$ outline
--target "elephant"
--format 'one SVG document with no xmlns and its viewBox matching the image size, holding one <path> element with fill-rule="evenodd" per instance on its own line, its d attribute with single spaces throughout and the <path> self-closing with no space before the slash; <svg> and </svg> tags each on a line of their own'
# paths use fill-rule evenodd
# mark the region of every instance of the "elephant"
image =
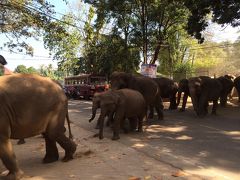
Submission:
<svg viewBox="0 0 240 180">
<path fill-rule="evenodd" d="M 156 111 L 157 111 L 158 117 L 159 120 L 163 120 L 163 104 L 162 99 L 160 95 L 160 90 L 158 85 L 152 78 L 140 75 L 134 75 L 130 73 L 120 72 L 115 72 L 117 71 L 113 72 L 110 78 L 110 85 L 113 90 L 119 89 L 126 88 L 132 89 L 140 92 L 143 96 L 145 100 L 148 107 L 155 107 Z M 150 111 L 148 118 L 153 118 L 153 111 Z"/>
<path fill-rule="evenodd" d="M 0 77 L 0 99 L 1 103 L 0 114 L 0 157 L 4 165 L 9 171 L 8 175 L 4 178 L 9 179 L 19 179 L 23 176 L 23 172 L 19 167 L 11 144 L 10 139 L 21 139 L 34 136 L 40 134 L 44 135 L 46 146 L 46 153 L 42 163 L 50 163 L 58 160 L 59 156 L 56 141 L 65 151 L 65 157 L 61 160 L 65 162 L 72 159 L 77 147 L 73 140 L 65 136 L 65 126 L 64 128 L 65 118 L 68 118 L 68 100 L 61 87 L 51 80 L 51 79 L 37 75 L 19 74 L 13 74 L 15 75 L 4 76 Z"/>
<path fill-rule="evenodd" d="M 235 78 L 234 81 L 234 87 L 236 88 L 238 95 L 238 102 L 240 102 L 240 76 L 239 76 Z"/>
<path fill-rule="evenodd" d="M 142 130 L 143 120 L 146 116 L 147 110 L 147 106 L 145 100 L 143 96 L 140 92 L 130 89 L 129 89 L 123 88 L 125 89 L 113 90 L 109 90 L 105 92 L 100 93 L 96 93 L 93 98 L 92 112 L 92 116 L 90 120 L 88 121 L 90 122 L 94 119 L 96 114 L 96 110 L 100 107 L 101 111 L 98 121 L 100 126 L 99 131 L 99 139 L 103 139 L 103 128 L 104 120 L 107 115 L 110 115 L 110 117 L 113 117 L 113 135 L 112 140 L 116 140 L 120 138 L 119 136 L 119 132 L 120 128 L 124 126 L 125 118 L 128 118 L 130 122 L 134 127 L 136 120 L 137 122 L 137 128 L 140 133 Z M 113 116 L 114 113 L 114 118 Z"/>
<path fill-rule="evenodd" d="M 221 76 L 216 79 L 220 81 L 222 85 L 222 89 L 220 97 L 220 104 L 222 107 L 226 107 L 227 102 L 227 98 L 228 96 L 231 92 L 233 88 L 234 84 L 232 80 L 224 76 Z"/>
<path fill-rule="evenodd" d="M 177 90 L 178 92 L 178 87 L 177 83 L 170 79 L 165 77 L 160 77 L 156 78 L 153 78 L 153 80 L 158 84 L 160 91 L 161 89 L 160 94 L 160 96 L 163 98 L 169 98 L 170 100 L 170 104 L 169 108 L 170 110 L 177 109 L 176 96 Z"/>
<path fill-rule="evenodd" d="M 216 111 L 218 103 L 218 100 L 221 95 L 221 90 L 222 92 L 223 87 L 220 81 L 216 79 L 213 79 L 209 77 L 205 76 L 200 76 L 202 77 L 195 77 L 189 78 L 188 83 L 189 90 L 192 102 L 194 109 L 199 117 L 203 117 L 208 114 L 207 106 L 208 108 L 208 103 L 209 101 L 213 101 L 212 114 L 215 114 L 216 116 Z"/>
</svg>

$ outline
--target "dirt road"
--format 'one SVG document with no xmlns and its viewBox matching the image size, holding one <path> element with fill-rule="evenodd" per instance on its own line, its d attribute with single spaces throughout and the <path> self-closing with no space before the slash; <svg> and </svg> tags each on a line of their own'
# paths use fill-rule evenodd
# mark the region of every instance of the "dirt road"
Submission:
<svg viewBox="0 0 240 180">
<path fill-rule="evenodd" d="M 160 122 L 154 121 L 146 128 L 144 133 L 138 133 L 120 134 L 121 139 L 117 141 L 110 140 L 112 135 L 110 130 L 105 128 L 103 141 L 92 137 L 97 132 L 94 128 L 96 122 L 88 123 L 91 113 L 91 101 L 69 101 L 69 107 L 70 117 L 73 122 L 72 127 L 75 140 L 78 144 L 78 147 L 75 159 L 67 163 L 58 162 L 46 165 L 41 163 L 45 149 L 44 141 L 40 136 L 27 139 L 27 143 L 23 145 L 16 145 L 16 141 L 13 139 L 14 149 L 21 168 L 25 171 L 25 175 L 24 179 L 42 180 L 55 179 L 76 179 L 85 180 L 98 179 L 102 180 L 115 179 L 125 180 L 133 178 L 137 178 L 153 180 L 158 179 L 240 179 L 240 158 L 239 154 L 240 150 L 240 130 L 239 107 L 234 104 L 229 104 L 227 108 L 220 108 L 217 116 L 208 115 L 205 119 L 198 119 L 190 107 L 186 112 L 182 113 L 175 111 L 164 110 L 165 120 Z M 0 163 L 0 172 L 3 175 L 7 173 L 6 169 Z M 63 157 L 63 150 L 59 147 L 61 157 Z"/>
</svg>

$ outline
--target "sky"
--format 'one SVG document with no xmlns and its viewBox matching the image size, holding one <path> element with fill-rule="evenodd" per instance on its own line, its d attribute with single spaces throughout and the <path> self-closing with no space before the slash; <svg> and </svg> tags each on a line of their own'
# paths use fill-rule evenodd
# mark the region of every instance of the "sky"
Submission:
<svg viewBox="0 0 240 180">
<path fill-rule="evenodd" d="M 28 41 L 30 42 L 34 49 L 34 56 L 32 57 L 28 55 L 23 55 L 19 54 L 9 53 L 8 49 L 4 48 L 1 50 L 0 48 L 0 54 L 4 56 L 8 63 L 6 66 L 9 69 L 13 71 L 17 66 L 22 64 L 28 67 L 32 66 L 39 69 L 40 65 L 47 65 L 52 63 L 53 67 L 57 68 L 57 60 L 53 61 L 50 55 L 48 50 L 44 48 L 43 43 L 42 41 L 37 41 L 32 39 Z M 239 30 L 240 32 L 240 28 L 233 28 L 230 26 L 222 27 L 216 24 L 212 24 L 210 29 L 212 29 L 214 34 L 213 39 L 213 40 L 217 42 L 226 41 L 226 40 L 234 42 L 240 35 Z M 49 0 L 49 2 L 55 6 L 55 11 L 63 14 L 67 12 L 69 8 L 69 5 L 67 5 L 61 0 Z M 70 4 L 74 4 L 77 0 L 69 0 Z M 3 40 L 2 36 L 0 36 L 1 39 Z M 0 44 L 1 47 L 3 45 L 1 44 Z"/>
</svg>

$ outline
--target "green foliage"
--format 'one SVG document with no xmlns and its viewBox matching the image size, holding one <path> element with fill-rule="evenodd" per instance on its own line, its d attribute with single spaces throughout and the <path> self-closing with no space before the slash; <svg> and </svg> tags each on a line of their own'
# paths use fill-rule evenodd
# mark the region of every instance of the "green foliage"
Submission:
<svg viewBox="0 0 240 180">
<path fill-rule="evenodd" d="M 47 65 L 49 66 L 41 65 L 39 70 L 38 70 L 40 75 L 51 78 L 51 79 L 58 80 L 62 80 L 63 78 L 63 73 L 61 71 L 57 70 L 55 70 L 51 64 Z"/>
<path fill-rule="evenodd" d="M 38 70 L 33 67 L 32 66 L 28 68 L 24 65 L 19 65 L 15 68 L 14 72 L 16 73 L 31 74 L 38 74 Z"/>
<path fill-rule="evenodd" d="M 169 36 L 175 34 L 175 31 L 182 28 L 186 22 L 188 15 L 188 10 L 184 5 L 182 1 L 161 0 L 153 1 L 133 1 L 125 0 L 119 1 L 115 0 L 111 1 L 96 1 L 86 0 L 84 1 L 90 4 L 96 8 L 97 17 L 101 16 L 101 22 L 104 17 L 106 22 L 113 22 L 114 29 L 113 32 L 115 34 L 121 35 L 125 41 L 127 45 L 133 47 L 138 48 L 139 52 L 143 52 L 143 63 L 149 63 L 153 64 L 157 61 L 161 47 L 164 45 Z M 148 56 L 148 54 L 153 54 L 152 56 Z"/>
<path fill-rule="evenodd" d="M 208 25 L 208 20 L 207 16 L 211 13 L 212 19 L 212 21 L 222 25 L 229 24 L 230 24 L 235 27 L 240 25 L 240 11 L 239 13 L 240 5 L 240 1 L 238 0 L 228 0 L 214 1 L 208 0 L 210 1 L 196 0 L 185 0 L 185 4 L 191 12 L 191 16 L 189 16 L 187 29 L 189 34 L 195 36 L 201 43 L 205 40 L 204 39 L 201 33 L 204 29 L 205 30 Z"/>
<path fill-rule="evenodd" d="M 52 23 L 52 26 L 49 26 L 47 30 L 44 34 L 44 39 L 43 37 L 45 47 L 49 49 L 54 56 L 53 57 L 54 59 L 59 61 L 58 63 L 60 71 L 66 71 L 67 75 L 74 74 L 73 68 L 74 69 L 75 69 L 79 67 L 78 61 L 79 59 L 77 58 L 80 50 L 80 44 L 81 36 L 79 31 L 68 24 L 74 24 L 74 22 L 73 18 L 71 14 L 68 14 L 63 17 L 61 22 L 56 22 Z"/>
<path fill-rule="evenodd" d="M 8 40 L 3 45 L 12 50 L 25 51 L 29 54 L 33 55 L 33 48 L 26 41 L 27 38 L 33 37 L 37 39 L 43 30 L 50 24 L 51 20 L 50 16 L 54 14 L 53 6 L 46 1 L 40 0 L 17 0 L 19 1 L 13 0 L 4 0 L 0 2 L 0 13 L 1 11 L 0 20 L 0 33 L 6 36 Z"/>
</svg>

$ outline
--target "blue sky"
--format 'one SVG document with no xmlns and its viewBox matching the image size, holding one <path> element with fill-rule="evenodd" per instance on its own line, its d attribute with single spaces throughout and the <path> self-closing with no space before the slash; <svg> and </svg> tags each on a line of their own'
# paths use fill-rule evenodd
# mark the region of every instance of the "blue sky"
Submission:
<svg viewBox="0 0 240 180">
<path fill-rule="evenodd" d="M 28 67 L 32 66 L 38 69 L 40 65 L 45 64 L 43 65 L 53 64 L 54 67 L 57 67 L 57 62 L 52 60 L 52 59 L 49 55 L 49 51 L 47 50 L 43 47 L 43 43 L 40 41 L 33 40 L 29 40 L 34 49 L 34 57 L 29 56 L 27 55 L 13 54 L 9 53 L 7 49 L 0 50 L 0 54 L 4 56 L 8 62 L 9 63 L 5 66 L 7 67 L 11 70 L 14 70 L 18 65 L 22 64 Z M 213 40 L 219 42 L 228 40 L 231 41 L 235 41 L 240 35 L 240 33 L 237 32 L 240 31 L 240 28 L 233 28 L 230 26 L 225 27 L 225 28 L 221 27 L 218 25 L 212 25 L 212 29 L 214 30 L 214 35 Z M 55 6 L 55 11 L 63 14 L 68 11 L 69 7 L 68 5 L 61 0 L 48 0 L 49 2 Z M 77 2 L 77 0 L 68 0 L 70 4 Z"/>
<path fill-rule="evenodd" d="M 42 41 L 37 41 L 33 39 L 30 39 L 28 42 L 33 46 L 34 50 L 34 56 L 32 57 L 28 55 L 24 55 L 11 53 L 8 52 L 8 49 L 4 48 L 2 49 L 4 50 L 0 50 L 0 54 L 4 56 L 6 59 L 8 63 L 6 66 L 8 68 L 13 71 L 17 66 L 22 64 L 28 67 L 32 66 L 39 69 L 40 65 L 45 64 L 43 65 L 53 64 L 54 67 L 57 67 L 57 62 L 52 60 L 52 59 L 49 54 L 49 52 L 48 50 L 44 48 L 43 43 Z M 58 12 L 63 13 L 63 14 L 68 11 L 68 5 L 61 0 L 48 0 L 49 2 L 55 6 L 55 11 Z M 76 1 L 74 0 L 69 0 L 70 3 Z M 4 40 L 4 37 L 1 37 L 1 40 Z"/>
</svg>

